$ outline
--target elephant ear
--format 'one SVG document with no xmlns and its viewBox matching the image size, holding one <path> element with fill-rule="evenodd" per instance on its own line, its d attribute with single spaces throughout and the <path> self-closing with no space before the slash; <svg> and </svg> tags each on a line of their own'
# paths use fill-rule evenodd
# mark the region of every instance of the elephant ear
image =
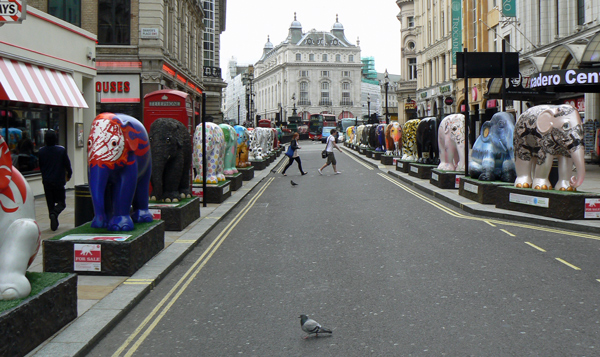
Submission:
<svg viewBox="0 0 600 357">
<path fill-rule="evenodd" d="M 486 121 L 488 122 L 483 123 L 481 129 L 481 137 L 483 142 L 489 142 L 491 138 L 491 130 L 492 125 L 490 121 Z"/>
<path fill-rule="evenodd" d="M 545 134 L 546 133 L 552 128 L 554 119 L 555 119 L 555 114 L 554 110 L 551 108 L 543 111 L 538 115 L 536 123 L 537 128 L 541 134 Z"/>
</svg>

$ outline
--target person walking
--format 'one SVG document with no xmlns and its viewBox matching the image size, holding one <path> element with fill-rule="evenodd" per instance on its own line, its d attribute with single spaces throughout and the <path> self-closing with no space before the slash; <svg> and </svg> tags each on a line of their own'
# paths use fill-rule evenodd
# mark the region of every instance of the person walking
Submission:
<svg viewBox="0 0 600 357">
<path fill-rule="evenodd" d="M 341 172 L 337 170 L 336 165 L 337 164 L 333 150 L 335 147 L 338 151 L 342 152 L 340 148 L 336 145 L 336 136 L 337 130 L 331 128 L 330 135 L 327 139 L 326 143 L 327 161 L 318 171 L 319 174 L 322 175 L 322 170 L 331 164 L 336 175 L 337 174 L 341 174 Z"/>
<path fill-rule="evenodd" d="M 66 198 L 65 185 L 70 179 L 72 175 L 72 170 L 70 161 L 65 148 L 57 144 L 58 139 L 55 130 L 48 130 L 45 135 L 45 146 L 41 148 L 38 153 L 40 170 L 42 175 L 42 179 L 51 225 L 51 230 L 56 231 L 59 225 L 58 218 L 59 214 L 66 208 Z"/>
<path fill-rule="evenodd" d="M 298 164 L 298 168 L 302 175 L 306 175 L 308 173 L 303 171 L 302 166 L 301 160 L 298 153 L 298 149 L 302 149 L 301 148 L 298 144 L 299 133 L 294 133 L 291 140 L 290 145 L 290 149 L 287 150 L 292 152 L 293 150 L 292 155 L 288 155 L 287 151 L 286 154 L 289 158 L 289 161 L 282 172 L 283 176 L 287 176 L 286 171 L 292 164 L 295 160 Z"/>
</svg>

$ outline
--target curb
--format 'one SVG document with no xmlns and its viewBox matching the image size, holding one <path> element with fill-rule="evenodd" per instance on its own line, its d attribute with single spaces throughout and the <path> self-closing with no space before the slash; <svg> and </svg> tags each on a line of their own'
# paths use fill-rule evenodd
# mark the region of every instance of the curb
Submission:
<svg viewBox="0 0 600 357">
<path fill-rule="evenodd" d="M 285 156 L 274 162 L 274 166 L 270 165 L 259 173 L 239 190 L 240 194 L 231 197 L 222 203 L 206 216 L 198 219 L 187 227 L 187 231 L 179 238 L 185 243 L 173 242 L 154 257 L 128 279 L 143 279 L 149 282 L 144 284 L 126 284 L 122 283 L 109 294 L 94 305 L 87 311 L 26 356 L 62 357 L 67 356 L 82 356 L 89 352 L 104 335 L 118 323 L 190 252 L 205 238 L 228 213 L 232 210 L 281 163 Z"/>
</svg>

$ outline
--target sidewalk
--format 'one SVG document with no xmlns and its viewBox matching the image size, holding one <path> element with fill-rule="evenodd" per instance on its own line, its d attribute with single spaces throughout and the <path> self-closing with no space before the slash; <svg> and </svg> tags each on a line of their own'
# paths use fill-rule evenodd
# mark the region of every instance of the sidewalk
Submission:
<svg viewBox="0 0 600 357">
<path fill-rule="evenodd" d="M 380 161 L 376 161 L 358 153 L 358 152 L 344 146 L 340 146 L 346 154 L 351 155 L 369 164 L 407 184 L 416 188 L 434 197 L 438 198 L 459 208 L 466 212 L 474 215 L 543 225 L 576 231 L 596 233 L 600 233 L 600 220 L 563 220 L 496 208 L 494 205 L 486 204 L 482 204 L 460 196 L 457 189 L 443 189 L 431 184 L 429 180 L 417 178 L 396 170 L 395 166 L 389 165 L 382 165 Z M 600 166 L 596 164 L 587 164 L 584 183 L 577 190 L 582 192 L 600 193 Z"/>
<path fill-rule="evenodd" d="M 220 204 L 207 204 L 207 207 L 200 207 L 201 217 L 180 232 L 165 231 L 165 248 L 132 276 L 94 276 L 78 275 L 78 318 L 37 348 L 28 354 L 28 356 L 60 357 L 84 355 L 90 347 L 123 318 L 173 267 L 205 237 L 207 233 L 280 163 L 287 157 L 283 154 L 262 171 L 256 171 L 253 179 L 244 183 L 241 189 L 232 192 L 231 197 Z M 58 234 L 74 228 L 74 189 L 67 192 L 67 207 L 59 217 L 60 226 L 56 232 L 51 231 L 45 197 L 36 198 L 36 218 L 42 233 L 42 239 L 48 239 Z M 42 248 L 28 270 L 35 272 L 43 272 Z M 137 283 L 127 284 L 129 279 L 136 279 Z M 139 284 L 142 278 L 145 283 Z"/>
</svg>

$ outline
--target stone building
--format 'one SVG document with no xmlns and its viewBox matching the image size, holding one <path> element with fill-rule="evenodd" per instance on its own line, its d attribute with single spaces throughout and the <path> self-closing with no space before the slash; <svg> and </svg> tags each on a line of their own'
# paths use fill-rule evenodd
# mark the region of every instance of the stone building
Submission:
<svg viewBox="0 0 600 357">
<path fill-rule="evenodd" d="M 361 112 L 361 53 L 359 45 L 351 43 L 344 35 L 344 28 L 337 18 L 330 31 L 318 31 L 314 29 L 304 33 L 301 24 L 294 14 L 294 20 L 291 24 L 286 39 L 277 45 L 273 45 L 269 38 L 265 45 L 262 57 L 255 65 L 253 92 L 255 96 L 256 117 L 271 119 L 275 122 L 279 118 L 286 118 L 292 114 L 292 109 L 295 103 L 300 116 L 307 119 L 310 114 L 321 113 L 330 113 L 339 118 L 359 116 Z"/>
<path fill-rule="evenodd" d="M 401 71 L 398 83 L 398 98 L 399 104 L 398 121 L 402 124 L 411 119 L 416 118 L 416 106 L 417 72 L 417 30 L 415 22 L 414 0 L 396 0 L 396 3 L 400 10 L 397 16 L 400 23 Z"/>
<path fill-rule="evenodd" d="M 146 0 L 106 0 L 98 2 L 77 1 L 69 2 L 50 0 L 29 0 L 28 4 L 99 36 L 95 56 L 95 65 L 97 69 L 96 90 L 97 112 L 109 111 L 125 113 L 142 119 L 143 96 L 151 92 L 162 89 L 176 89 L 187 93 L 191 96 L 196 113 L 200 112 L 201 95 L 203 91 L 207 95 L 206 114 L 218 121 L 222 117 L 220 109 L 221 93 L 224 84 L 219 66 L 219 44 L 220 34 L 225 28 L 226 0 Z"/>
</svg>

